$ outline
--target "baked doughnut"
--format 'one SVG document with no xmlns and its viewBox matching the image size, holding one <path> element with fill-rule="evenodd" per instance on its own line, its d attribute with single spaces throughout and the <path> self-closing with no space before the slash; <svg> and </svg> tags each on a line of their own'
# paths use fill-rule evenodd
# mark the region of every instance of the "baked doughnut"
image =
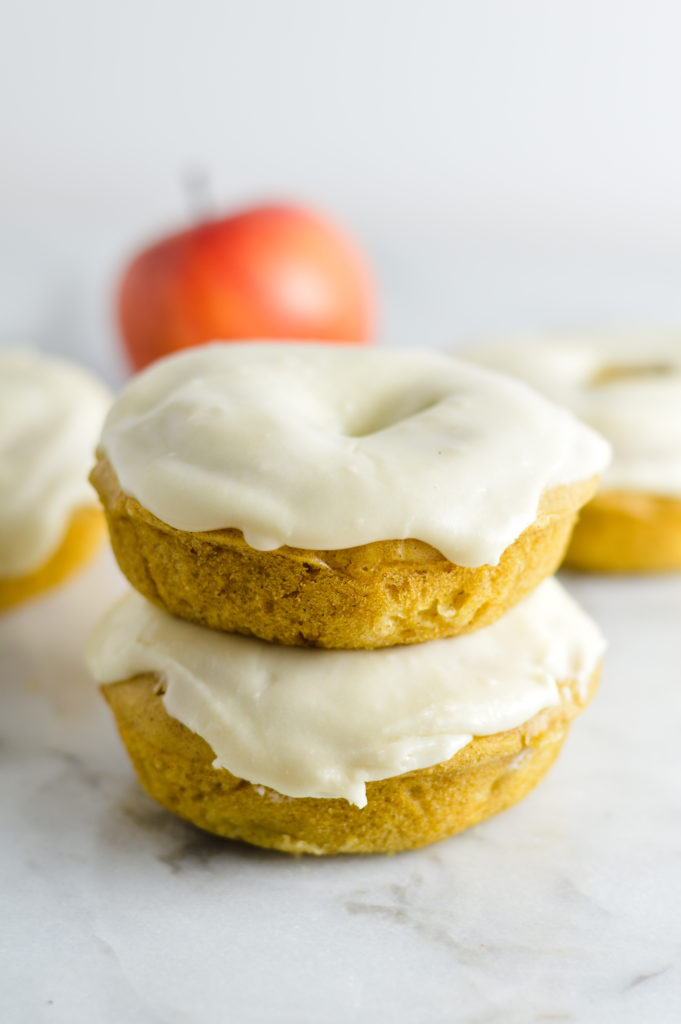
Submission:
<svg viewBox="0 0 681 1024">
<path fill-rule="evenodd" d="M 678 339 L 640 336 L 549 340 L 517 340 L 472 352 L 469 357 L 485 366 L 515 375 L 574 412 L 613 443 L 613 461 L 603 476 L 598 494 L 582 509 L 566 555 L 566 565 L 583 570 L 614 572 L 681 570 L 681 359 Z"/>
<path fill-rule="evenodd" d="M 0 354 L 0 609 L 7 608 L 57 583 L 91 558 L 105 536 L 105 522 L 86 477 L 92 463 L 92 450 L 111 400 L 107 391 L 98 381 L 77 366 L 30 352 L 11 351 Z"/>
<path fill-rule="evenodd" d="M 89 638 L 87 659 L 116 717 L 118 727 L 143 787 L 165 807 L 211 833 L 293 853 L 389 852 L 419 847 L 449 836 L 517 802 L 537 783 L 555 759 L 571 721 L 593 696 L 604 642 L 596 628 L 554 579 L 546 582 L 491 627 L 463 637 L 377 651 L 324 651 L 279 647 L 253 639 L 213 631 L 173 618 L 132 592 L 104 618 Z"/>
<path fill-rule="evenodd" d="M 491 623 L 553 571 L 561 559 L 578 509 L 592 494 L 608 456 L 607 445 L 595 433 L 520 384 L 433 352 L 316 346 L 218 343 L 165 359 L 135 379 L 112 408 L 104 428 L 92 480 L 105 506 L 115 558 L 134 587 L 161 608 L 210 628 L 246 633 L 287 645 L 366 648 L 412 643 L 468 632 Z"/>
<path fill-rule="evenodd" d="M 593 498 L 582 511 L 566 554 L 565 564 L 572 568 L 587 571 L 616 572 L 645 572 L 681 570 L 681 498 L 661 497 L 620 490 L 605 490 Z"/>
</svg>

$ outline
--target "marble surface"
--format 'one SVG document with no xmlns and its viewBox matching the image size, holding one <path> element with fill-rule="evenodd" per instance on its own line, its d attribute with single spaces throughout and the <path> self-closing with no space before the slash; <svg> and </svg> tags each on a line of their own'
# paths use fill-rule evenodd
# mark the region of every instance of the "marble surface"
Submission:
<svg viewBox="0 0 681 1024">
<path fill-rule="evenodd" d="M 0 619 L 0 810 L 1 816 L 0 1019 L 13 1022 L 140 1022 L 316 1022 L 549 1022 L 668 1022 L 681 1020 L 681 578 L 590 579 L 567 575 L 567 585 L 601 623 L 611 642 L 599 695 L 573 729 L 556 768 L 524 803 L 458 837 L 419 852 L 390 857 L 297 859 L 215 840 L 172 818 L 139 790 L 108 713 L 81 663 L 80 649 L 88 628 L 123 586 L 108 554 L 72 583 Z"/>
</svg>

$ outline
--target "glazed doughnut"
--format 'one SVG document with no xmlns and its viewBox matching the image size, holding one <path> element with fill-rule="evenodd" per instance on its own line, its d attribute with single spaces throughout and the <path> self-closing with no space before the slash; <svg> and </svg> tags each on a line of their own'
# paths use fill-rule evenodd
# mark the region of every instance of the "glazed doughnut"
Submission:
<svg viewBox="0 0 681 1024">
<path fill-rule="evenodd" d="M 608 457 L 608 445 L 589 428 L 520 384 L 434 352 L 260 343 L 218 343 L 168 358 L 134 379 L 112 408 L 104 428 L 92 480 L 105 506 L 115 556 L 132 585 L 161 608 L 200 624 L 289 645 L 368 648 L 416 642 L 468 632 L 490 624 L 552 572 L 561 559 L 579 507 L 591 496 Z"/>
<path fill-rule="evenodd" d="M 143 787 L 169 810 L 215 834 L 293 853 L 387 852 L 418 847 L 455 833 L 520 800 L 552 765 L 571 721 L 594 694 L 604 642 L 595 626 L 553 579 L 546 582 L 492 626 L 464 637 L 375 651 L 324 651 L 276 646 L 254 639 L 208 630 L 168 615 L 133 591 L 108 613 L 89 638 L 87 660 L 111 707 Z"/>
<path fill-rule="evenodd" d="M 517 340 L 470 353 L 470 357 L 488 367 L 515 375 L 577 414 L 613 444 L 613 461 L 603 476 L 599 493 L 582 509 L 566 557 L 566 565 L 586 571 L 656 571 L 681 569 L 681 362 L 678 339 L 640 336 L 550 340 Z"/>
<path fill-rule="evenodd" d="M 95 378 L 74 365 L 31 352 L 10 351 L 0 354 L 0 609 L 7 608 L 56 584 L 91 558 L 105 535 L 105 522 L 86 478 L 92 464 L 92 452 L 110 402 L 110 395 Z"/>
</svg>

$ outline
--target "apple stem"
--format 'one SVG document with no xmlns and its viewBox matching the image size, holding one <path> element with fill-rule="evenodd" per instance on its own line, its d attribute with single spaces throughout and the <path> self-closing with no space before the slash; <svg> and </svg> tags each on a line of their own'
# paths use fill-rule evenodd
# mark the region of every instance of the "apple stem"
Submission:
<svg viewBox="0 0 681 1024">
<path fill-rule="evenodd" d="M 216 209 L 215 197 L 212 190 L 210 175 L 206 168 L 201 166 L 194 166 L 186 169 L 182 175 L 182 182 L 188 209 L 193 221 L 199 222 L 215 215 Z"/>
</svg>

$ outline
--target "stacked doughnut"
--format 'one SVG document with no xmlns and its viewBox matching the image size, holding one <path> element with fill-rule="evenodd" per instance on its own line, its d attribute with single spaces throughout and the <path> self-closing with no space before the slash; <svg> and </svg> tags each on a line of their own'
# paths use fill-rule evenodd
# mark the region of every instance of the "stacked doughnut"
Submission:
<svg viewBox="0 0 681 1024">
<path fill-rule="evenodd" d="M 91 558 L 104 539 L 104 519 L 86 477 L 92 458 L 92 450 L 111 400 L 108 391 L 92 375 L 69 363 L 29 351 L 12 350 L 0 353 L 0 610 L 7 609 L 59 583 Z"/>
<path fill-rule="evenodd" d="M 114 405 L 106 421 L 92 478 L 106 510 L 114 553 L 134 589 L 94 630 L 87 653 L 144 788 L 167 808 L 213 833 L 295 853 L 379 852 L 413 848 L 443 838 L 509 806 L 527 793 L 553 762 L 571 721 L 593 695 L 603 644 L 596 627 L 549 576 L 560 562 L 579 508 L 591 497 L 608 458 L 608 446 L 595 432 L 520 383 L 426 350 L 358 350 L 336 346 L 216 343 L 160 362 L 135 379 Z"/>
<path fill-rule="evenodd" d="M 569 408 L 608 439 L 613 447 L 613 458 L 598 493 L 580 515 L 566 557 L 567 565 L 580 570 L 614 572 L 649 572 L 681 569 L 681 362 L 678 336 L 610 336 L 599 337 L 519 338 L 472 352 L 470 357 L 491 368 L 519 377 L 553 400 Z"/>
</svg>

